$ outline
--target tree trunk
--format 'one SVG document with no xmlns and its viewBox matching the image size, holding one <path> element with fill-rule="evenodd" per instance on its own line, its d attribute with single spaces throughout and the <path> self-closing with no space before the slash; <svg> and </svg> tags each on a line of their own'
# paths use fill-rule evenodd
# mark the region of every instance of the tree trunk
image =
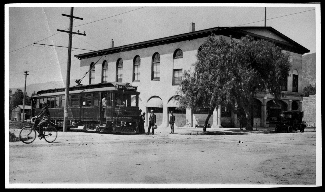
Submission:
<svg viewBox="0 0 325 192">
<path fill-rule="evenodd" d="M 246 130 L 253 130 L 252 121 L 251 123 L 252 115 L 250 112 L 246 112 Z"/>
<path fill-rule="evenodd" d="M 206 127 L 207 129 L 208 122 L 210 118 L 213 113 L 213 110 L 209 110 L 209 112 L 204 124 L 203 131 L 204 132 L 206 132 Z"/>
</svg>

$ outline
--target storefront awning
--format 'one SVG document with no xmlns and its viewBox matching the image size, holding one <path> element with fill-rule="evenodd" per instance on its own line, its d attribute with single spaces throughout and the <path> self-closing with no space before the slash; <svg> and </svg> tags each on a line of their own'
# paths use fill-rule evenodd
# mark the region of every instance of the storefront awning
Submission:
<svg viewBox="0 0 325 192">
<path fill-rule="evenodd" d="M 154 97 L 152 98 L 147 102 L 146 107 L 154 107 L 161 108 L 163 107 L 163 103 L 161 99 L 157 97 Z"/>
</svg>

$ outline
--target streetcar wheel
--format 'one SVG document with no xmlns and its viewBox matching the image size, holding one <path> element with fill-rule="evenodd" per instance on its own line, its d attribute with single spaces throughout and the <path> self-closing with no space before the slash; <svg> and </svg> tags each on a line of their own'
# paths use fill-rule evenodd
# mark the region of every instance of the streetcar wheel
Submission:
<svg viewBox="0 0 325 192">
<path fill-rule="evenodd" d="M 47 127 L 45 127 L 43 131 L 44 135 L 44 139 L 49 143 L 51 143 L 55 141 L 57 137 L 57 129 L 55 127 L 51 126 Z"/>
<path fill-rule="evenodd" d="M 33 142 L 36 138 L 36 131 L 31 127 L 23 127 L 20 132 L 19 137 L 20 141 L 21 141 L 26 144 L 29 144 Z"/>
</svg>

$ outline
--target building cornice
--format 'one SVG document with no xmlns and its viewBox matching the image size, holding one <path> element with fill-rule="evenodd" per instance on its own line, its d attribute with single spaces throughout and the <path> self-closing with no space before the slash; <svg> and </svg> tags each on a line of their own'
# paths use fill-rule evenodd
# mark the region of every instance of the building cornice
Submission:
<svg viewBox="0 0 325 192">
<path fill-rule="evenodd" d="M 150 47 L 182 41 L 195 39 L 199 38 L 206 37 L 212 34 L 230 36 L 230 35 L 236 38 L 240 38 L 244 36 L 249 35 L 255 38 L 260 39 L 264 39 L 272 42 L 283 49 L 301 54 L 308 53 L 309 50 L 284 35 L 271 27 L 214 27 L 216 28 L 211 28 L 182 34 L 166 37 L 130 44 L 96 51 L 75 55 L 75 57 L 79 59 L 83 59 L 105 55 L 121 52 Z M 248 29 L 266 29 L 274 33 L 282 38 L 288 42 L 286 42 L 274 39 L 253 33 L 246 31 Z"/>
</svg>

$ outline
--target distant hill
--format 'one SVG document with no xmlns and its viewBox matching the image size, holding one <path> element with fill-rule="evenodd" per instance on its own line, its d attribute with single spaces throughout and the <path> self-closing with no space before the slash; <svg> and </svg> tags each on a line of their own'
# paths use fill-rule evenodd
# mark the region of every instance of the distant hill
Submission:
<svg viewBox="0 0 325 192">
<path fill-rule="evenodd" d="M 309 85 L 309 84 L 314 85 L 315 85 L 316 81 L 316 53 L 310 53 L 312 54 L 307 54 L 302 56 L 302 83 L 303 87 L 305 87 Z"/>
<path fill-rule="evenodd" d="M 61 88 L 65 88 L 65 82 L 59 81 L 52 81 L 50 82 L 40 83 L 28 85 L 26 87 L 26 91 L 28 96 L 32 96 L 30 95 L 34 92 L 36 93 L 41 90 L 48 89 Z M 18 89 L 24 90 L 24 87 L 20 88 L 9 88 L 12 89 L 13 93 Z M 71 86 L 73 86 L 77 83 L 73 82 L 76 80 L 71 80 L 70 85 Z"/>
</svg>

